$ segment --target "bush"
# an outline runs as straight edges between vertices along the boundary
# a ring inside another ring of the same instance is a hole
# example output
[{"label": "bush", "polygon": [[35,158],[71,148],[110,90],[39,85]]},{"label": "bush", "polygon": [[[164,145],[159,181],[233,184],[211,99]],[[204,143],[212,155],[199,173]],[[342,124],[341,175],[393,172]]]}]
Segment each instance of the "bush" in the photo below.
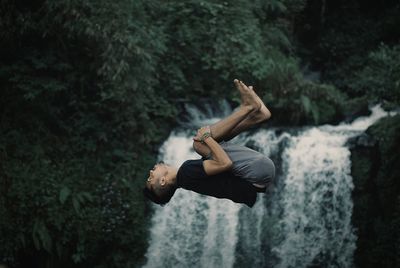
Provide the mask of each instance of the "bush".
[{"label": "bush", "polygon": [[301,81],[292,88],[287,90],[284,97],[273,98],[276,96],[274,96],[269,100],[264,100],[271,105],[275,122],[282,124],[294,125],[307,124],[313,124],[336,123],[342,119],[343,115],[343,107],[347,97],[341,92],[333,87],[333,86],[317,84],[309,81]]},{"label": "bush", "polygon": [[400,104],[400,46],[396,46],[390,47],[386,45],[382,44],[378,49],[370,53],[362,69],[357,72],[350,86],[352,90],[356,92],[360,95],[365,94],[369,96],[370,98],[380,102],[385,101]]}]

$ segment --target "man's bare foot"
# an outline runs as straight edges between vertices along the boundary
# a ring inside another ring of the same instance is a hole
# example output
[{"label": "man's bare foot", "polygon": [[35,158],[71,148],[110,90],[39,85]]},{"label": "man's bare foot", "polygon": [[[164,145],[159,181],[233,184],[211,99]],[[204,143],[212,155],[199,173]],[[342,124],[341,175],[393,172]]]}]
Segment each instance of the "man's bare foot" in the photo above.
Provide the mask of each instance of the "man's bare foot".
[{"label": "man's bare foot", "polygon": [[259,102],[261,106],[258,110],[254,111],[253,111],[251,116],[255,123],[259,123],[267,120],[271,117],[271,113],[259,96],[257,95],[252,86],[247,87],[249,88],[251,93],[254,97]]},{"label": "man's bare foot", "polygon": [[234,81],[236,87],[239,91],[241,98],[241,108],[247,110],[251,112],[255,110],[259,110],[261,108],[260,105],[259,101],[257,99],[255,94],[252,94],[251,90],[242,82],[236,79]]}]

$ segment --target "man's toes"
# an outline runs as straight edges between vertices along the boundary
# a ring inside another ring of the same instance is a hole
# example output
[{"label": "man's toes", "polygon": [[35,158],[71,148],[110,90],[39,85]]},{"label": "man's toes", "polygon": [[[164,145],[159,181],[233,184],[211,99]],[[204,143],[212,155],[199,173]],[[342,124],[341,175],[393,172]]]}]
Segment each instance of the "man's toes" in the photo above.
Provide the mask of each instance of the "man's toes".
[{"label": "man's toes", "polygon": [[248,87],[241,81],[239,81],[240,84],[243,90],[248,91]]},{"label": "man's toes", "polygon": [[246,89],[242,86],[242,82],[239,80],[235,79],[234,82],[236,87],[241,93],[242,94],[246,92]]},{"label": "man's toes", "polygon": [[241,87],[240,83],[238,79],[235,79],[234,82],[235,85],[238,90],[241,91]]}]

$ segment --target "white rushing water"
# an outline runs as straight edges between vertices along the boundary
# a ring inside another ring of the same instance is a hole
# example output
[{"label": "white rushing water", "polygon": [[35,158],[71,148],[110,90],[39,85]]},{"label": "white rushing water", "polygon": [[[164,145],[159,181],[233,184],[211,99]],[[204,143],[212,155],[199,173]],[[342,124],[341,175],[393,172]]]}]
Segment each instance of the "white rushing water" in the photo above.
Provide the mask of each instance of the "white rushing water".
[{"label": "white rushing water", "polygon": [[[263,129],[238,137],[236,141],[241,144],[250,144],[274,160],[277,167],[277,185],[268,196],[259,193],[257,204],[251,209],[244,205],[236,204],[228,200],[203,196],[190,191],[178,189],[170,203],[163,207],[156,206],[150,231],[151,239],[146,255],[148,261],[144,267],[308,267],[312,266],[325,267],[351,267],[356,238],[351,223],[352,206],[351,193],[353,185],[350,173],[350,153],[345,144],[349,137],[359,134],[380,118],[387,114],[377,105],[370,116],[357,119],[353,123],[334,126],[327,125],[288,132]],[[161,148],[159,157],[167,163],[178,166],[186,160],[199,158],[192,148],[192,136],[196,128],[190,132],[179,130],[173,131]],[[197,126],[210,123],[203,120],[213,115],[209,112],[205,113],[190,107]]]}]

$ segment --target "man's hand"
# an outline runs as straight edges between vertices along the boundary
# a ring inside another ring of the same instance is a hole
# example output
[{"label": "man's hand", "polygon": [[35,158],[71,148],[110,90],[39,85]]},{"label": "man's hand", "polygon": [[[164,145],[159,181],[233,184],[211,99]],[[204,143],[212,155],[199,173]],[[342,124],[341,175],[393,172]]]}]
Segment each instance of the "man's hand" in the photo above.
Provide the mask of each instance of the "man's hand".
[{"label": "man's hand", "polygon": [[210,126],[205,126],[201,128],[197,131],[197,132],[196,136],[193,139],[193,140],[202,142],[203,141],[203,137],[205,137],[208,135],[205,133],[209,133],[211,137],[211,133]]},{"label": "man's hand", "polygon": [[197,135],[192,139],[194,140],[203,143],[209,148],[212,154],[212,159],[208,159],[203,161],[204,172],[209,175],[215,175],[228,170],[232,167],[232,161],[224,150],[211,136],[211,131],[209,125],[201,128],[197,131]]}]

